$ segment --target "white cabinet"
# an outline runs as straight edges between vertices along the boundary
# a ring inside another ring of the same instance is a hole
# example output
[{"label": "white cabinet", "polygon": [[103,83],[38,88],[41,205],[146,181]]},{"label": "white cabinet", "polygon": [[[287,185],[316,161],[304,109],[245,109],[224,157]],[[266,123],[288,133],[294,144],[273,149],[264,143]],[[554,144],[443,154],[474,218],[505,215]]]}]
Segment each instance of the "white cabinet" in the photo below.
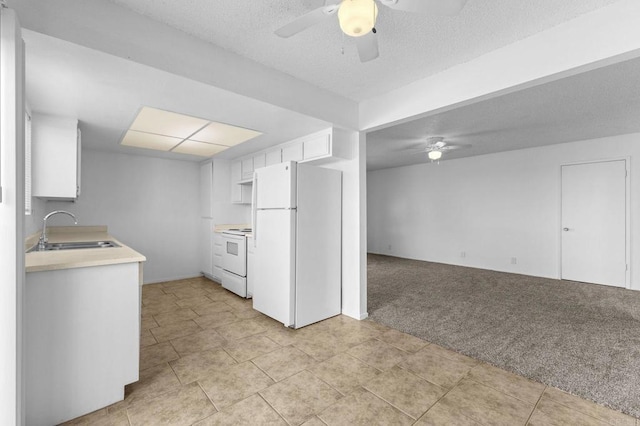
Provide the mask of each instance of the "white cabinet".
[{"label": "white cabinet", "polygon": [[206,276],[210,278],[213,276],[213,164],[210,160],[200,165],[200,217],[199,240],[199,261],[200,271]]},{"label": "white cabinet", "polygon": [[200,218],[212,218],[213,206],[212,202],[213,180],[213,165],[211,161],[200,164]]},{"label": "white cabinet", "polygon": [[308,140],[302,142],[303,148],[303,160],[309,160],[326,156],[331,154],[331,138],[330,134],[322,134]]},{"label": "white cabinet", "polygon": [[261,168],[265,167],[266,163],[266,157],[265,153],[261,153],[256,155],[253,157],[253,169],[254,171],[260,168]]},{"label": "white cabinet", "polygon": [[200,218],[200,251],[199,249],[200,256],[200,268],[202,273],[209,278],[213,276],[213,219],[207,218]]},{"label": "white cabinet", "polygon": [[297,143],[282,148],[282,162],[293,161],[303,161],[303,146],[301,143]]},{"label": "white cabinet", "polygon": [[49,199],[76,199],[80,193],[81,147],[81,138],[77,119],[64,118],[47,115],[34,114],[32,118],[32,192],[33,196]]},{"label": "white cabinet", "polygon": [[242,160],[241,165],[241,180],[243,180],[252,179],[253,175],[254,167],[253,158],[250,158]]},{"label": "white cabinet", "polygon": [[[238,182],[243,181],[243,169],[245,161],[236,161],[231,164],[231,202],[234,203],[247,204],[251,203],[251,185],[243,185]],[[251,168],[253,167],[253,158],[250,158]],[[248,179],[252,177],[253,168],[251,174]],[[247,162],[247,167],[249,167],[249,162]]]},{"label": "white cabinet", "polygon": [[26,425],[47,425],[58,424],[102,408],[123,399],[126,385],[139,380],[140,316],[140,279],[143,265],[134,262],[128,263],[27,273],[24,289],[25,306],[24,315],[24,342],[27,349],[23,354],[25,391]]},{"label": "white cabinet", "polygon": [[279,148],[274,150],[267,152],[265,156],[265,160],[266,166],[268,166],[281,163],[282,161],[282,149]]},{"label": "white cabinet", "polygon": [[218,282],[221,282],[222,278],[222,261],[223,241],[221,232],[214,232],[213,241],[213,271],[212,278]]},{"label": "white cabinet", "polygon": [[256,281],[255,266],[256,261],[255,256],[255,250],[253,236],[249,236],[247,239],[247,297],[252,297]]}]

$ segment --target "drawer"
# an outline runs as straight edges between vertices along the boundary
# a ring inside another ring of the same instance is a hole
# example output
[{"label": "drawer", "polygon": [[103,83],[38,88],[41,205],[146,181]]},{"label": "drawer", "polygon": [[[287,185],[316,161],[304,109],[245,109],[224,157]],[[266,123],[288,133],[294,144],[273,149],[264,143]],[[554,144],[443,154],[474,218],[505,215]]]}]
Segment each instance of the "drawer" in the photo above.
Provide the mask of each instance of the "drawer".
[{"label": "drawer", "polygon": [[214,264],[213,271],[213,278],[219,282],[221,282],[223,274],[223,270],[221,266],[215,266]]},{"label": "drawer", "polygon": [[222,268],[222,255],[220,254],[215,254],[214,252],[213,261],[213,266]]}]

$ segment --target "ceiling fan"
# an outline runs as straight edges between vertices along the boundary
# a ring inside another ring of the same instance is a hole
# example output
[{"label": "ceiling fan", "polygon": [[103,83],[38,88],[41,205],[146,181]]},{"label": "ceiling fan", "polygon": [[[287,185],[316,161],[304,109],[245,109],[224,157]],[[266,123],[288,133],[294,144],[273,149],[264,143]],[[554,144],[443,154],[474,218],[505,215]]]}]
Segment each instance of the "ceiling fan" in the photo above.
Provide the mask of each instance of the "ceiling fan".
[{"label": "ceiling fan", "polygon": [[443,153],[459,149],[468,148],[472,146],[468,144],[456,144],[445,142],[443,137],[431,137],[426,139],[426,144],[418,148],[409,148],[405,150],[407,151],[426,152],[429,159],[433,161],[437,161],[442,157]]},{"label": "ceiling fan", "polygon": [[309,12],[299,17],[275,31],[276,35],[285,38],[290,37],[312,26],[337,13],[341,29],[346,35],[356,38],[356,45],[361,62],[366,62],[374,59],[379,56],[375,25],[378,12],[377,2],[391,9],[416,13],[447,15],[456,15],[465,5],[468,0],[325,0],[325,5]]}]

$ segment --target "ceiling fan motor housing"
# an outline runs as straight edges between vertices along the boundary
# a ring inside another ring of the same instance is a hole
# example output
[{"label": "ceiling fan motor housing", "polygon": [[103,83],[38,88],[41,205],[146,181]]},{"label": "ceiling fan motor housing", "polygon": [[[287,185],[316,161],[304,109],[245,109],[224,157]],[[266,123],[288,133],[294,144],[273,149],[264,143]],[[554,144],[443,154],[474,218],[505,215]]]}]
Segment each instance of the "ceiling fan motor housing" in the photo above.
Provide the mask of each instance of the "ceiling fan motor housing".
[{"label": "ceiling fan motor housing", "polygon": [[343,0],[338,11],[338,15],[340,27],[345,34],[354,37],[359,37],[368,34],[374,28],[378,12],[377,6],[374,0]]}]

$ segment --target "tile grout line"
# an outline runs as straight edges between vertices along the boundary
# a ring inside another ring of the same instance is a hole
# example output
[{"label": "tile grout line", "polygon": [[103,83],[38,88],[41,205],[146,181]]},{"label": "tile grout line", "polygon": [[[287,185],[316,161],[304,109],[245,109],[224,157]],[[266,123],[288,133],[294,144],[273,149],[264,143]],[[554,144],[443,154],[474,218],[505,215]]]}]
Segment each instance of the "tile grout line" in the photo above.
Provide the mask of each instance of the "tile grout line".
[{"label": "tile grout line", "polygon": [[270,408],[274,410],[278,415],[286,424],[291,425],[284,417],[267,399],[260,393],[262,391],[258,391],[253,395],[256,395],[264,401]]},{"label": "tile grout line", "polygon": [[545,387],[543,391],[535,404],[533,409],[527,419],[525,423],[525,426],[529,425],[531,418],[535,412],[548,386],[545,385]]},{"label": "tile grout line", "polygon": [[208,394],[204,389],[201,384],[199,380],[196,380],[197,385],[198,385],[201,390],[205,395],[209,401],[213,406],[216,410],[216,413],[214,413],[210,416],[208,416],[202,419],[197,420],[200,421],[210,417],[222,411],[222,409],[218,408],[214,402]]},{"label": "tile grout line", "polygon": [[[428,410],[421,415],[416,422],[421,418],[425,416],[430,410],[442,400],[452,391],[459,385],[461,381],[465,379],[468,375],[468,373],[463,376],[448,390],[430,406]],[[407,369],[404,369],[407,371],[426,381],[442,388],[443,386],[433,383],[419,376]],[[483,424],[482,423],[462,413],[459,413],[463,416],[479,424]]]},{"label": "tile grout line", "polygon": [[[526,404],[531,404],[531,402],[527,401],[510,394],[502,390],[498,389],[491,385],[482,382],[473,378],[470,377],[469,378],[467,374],[466,378],[471,381],[480,385],[485,386],[491,389],[504,395],[508,396]],[[537,400],[538,402],[544,392],[544,389],[543,391],[538,398]],[[537,401],[536,403],[533,405],[537,405]],[[545,384],[545,388],[546,390],[546,386]]]},{"label": "tile grout line", "polygon": [[[599,418],[575,408],[573,408],[549,396],[549,399],[562,406],[570,410],[575,411],[584,415],[588,417],[592,418],[609,425],[615,426],[615,424],[609,422],[609,421]],[[545,390],[550,387],[556,389],[557,389],[583,401],[594,404],[599,407],[607,409],[619,414],[626,415],[624,416],[629,416],[629,415],[597,403],[561,390],[552,386],[547,385]],[[630,415],[631,418],[636,420],[636,424],[639,421]]]}]

